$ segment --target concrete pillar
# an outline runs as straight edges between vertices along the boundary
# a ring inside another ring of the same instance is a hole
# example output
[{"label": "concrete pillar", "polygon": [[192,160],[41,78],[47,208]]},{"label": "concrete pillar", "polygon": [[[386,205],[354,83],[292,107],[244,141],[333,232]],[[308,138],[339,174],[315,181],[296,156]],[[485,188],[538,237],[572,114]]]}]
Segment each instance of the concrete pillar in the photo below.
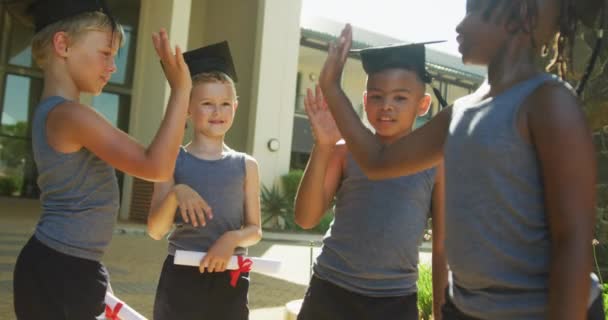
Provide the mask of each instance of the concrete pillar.
[{"label": "concrete pillar", "polygon": [[[239,80],[236,85],[237,93],[239,97],[239,105],[233,126],[226,136],[226,142],[234,149],[252,154],[259,162],[262,183],[270,186],[278,176],[288,172],[291,150],[291,143],[297,79],[297,61],[299,49],[301,0],[195,0],[192,4],[189,45],[191,49],[225,40],[229,42]],[[280,146],[277,152],[270,151],[267,144],[271,139],[276,139]]]},{"label": "concrete pillar", "polygon": [[[299,46],[300,42],[300,20],[301,0],[266,0],[260,2],[258,17],[257,39],[254,75],[252,84],[253,102],[249,120],[249,131],[247,144],[252,154],[258,161],[260,165],[261,182],[265,185],[271,186],[279,176],[288,172],[290,160],[296,90]],[[270,150],[278,144],[278,151]]]},{"label": "concrete pillar", "polygon": [[247,138],[249,131],[249,121],[250,115],[253,111],[252,89],[253,74],[256,52],[256,41],[258,30],[258,13],[262,0],[195,0],[192,5],[192,9],[190,17],[190,37],[189,41],[190,49],[223,41],[228,41],[230,47],[238,77],[236,88],[239,104],[233,125],[226,136],[226,143],[233,149],[244,152],[251,153],[251,149],[247,144]]},{"label": "concrete pillar", "polygon": [[[165,28],[173,45],[179,44],[183,51],[187,49],[188,41],[191,0],[141,0],[141,4],[136,51],[129,131],[130,135],[146,146],[149,145],[158,129],[165,110],[170,93],[170,87],[163,74],[158,57],[153,46],[151,36],[153,32],[158,32],[161,27]],[[133,177],[126,176],[123,185],[123,195],[120,212],[120,217],[124,219],[129,218],[130,206],[132,197]]]}]

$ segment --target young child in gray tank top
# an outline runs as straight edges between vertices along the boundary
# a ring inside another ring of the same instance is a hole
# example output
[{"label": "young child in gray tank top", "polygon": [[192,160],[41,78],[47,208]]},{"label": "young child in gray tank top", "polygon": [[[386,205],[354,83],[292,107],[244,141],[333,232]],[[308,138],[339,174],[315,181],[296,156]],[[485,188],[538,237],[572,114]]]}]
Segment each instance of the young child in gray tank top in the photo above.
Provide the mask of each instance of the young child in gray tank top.
[{"label": "young child in gray tank top", "polygon": [[116,69],[115,58],[118,48],[124,40],[122,28],[110,14],[104,1],[88,0],[73,1],[63,0],[48,1],[31,0],[14,2],[5,4],[14,15],[25,15],[34,20],[35,32],[32,42],[32,55],[44,73],[44,84],[42,97],[33,117],[32,135],[33,153],[38,172],[38,185],[40,189],[42,213],[33,236],[20,253],[14,270],[14,307],[18,319],[93,319],[104,312],[104,300],[108,282],[107,270],[100,261],[111,239],[119,204],[119,190],[114,168],[143,179],[152,180],[169,178],[183,137],[188,97],[191,81],[179,48],[173,53],[165,30],[153,36],[154,45],[172,90],[165,118],[153,142],[146,148],[115,127],[91,107],[78,102],[81,93],[100,94]]},{"label": "young child in gray tank top", "polygon": [[446,253],[452,274],[448,297],[443,314],[444,319],[521,320],[561,319],[565,320],[604,319],[601,297],[596,277],[591,275],[593,224],[595,216],[596,168],[595,155],[590,132],[577,97],[565,83],[538,68],[537,57],[543,46],[550,46],[557,40],[553,67],[563,77],[571,61],[566,53],[574,40],[573,28],[584,17],[592,17],[602,8],[600,1],[536,0],[468,0],[465,17],[456,29],[463,62],[488,66],[488,81],[478,90],[447,108],[419,130],[389,145],[383,145],[367,132],[353,113],[350,104],[341,89],[339,79],[352,39],[352,29],[347,25],[338,41],[330,47],[328,58],[320,77],[320,83],[336,122],[350,150],[364,172],[374,178],[394,177],[431,167],[444,160],[446,175]]},{"label": "young child in gray tank top", "polygon": [[[226,269],[230,256],[246,254],[246,247],[253,245],[261,239],[258,166],[254,157],[229,149],[224,142],[225,135],[232,125],[238,104],[234,83],[236,76],[227,41],[186,52],[184,56],[192,74],[193,86],[188,109],[193,126],[193,137],[191,142],[181,149],[175,165],[175,173],[170,181],[155,183],[148,223],[148,233],[153,238],[159,240],[175,226],[169,237],[169,253],[162,268],[154,305],[154,320],[178,319],[183,320],[208,318],[212,319],[247,320],[249,312],[247,307],[249,280],[247,272],[230,274]],[[197,268],[173,265],[175,250],[188,250],[208,253]]]},{"label": "young child in gray tank top", "polygon": [[[295,200],[295,220],[302,228],[311,228],[317,225],[335,196],[335,216],[330,228],[324,238],[322,250],[314,265],[314,272],[299,315],[299,320],[368,319],[393,319],[418,320],[417,291],[419,246],[431,211],[433,226],[433,291],[436,303],[434,307],[437,320],[447,283],[447,268],[443,251],[443,166],[408,175],[377,181],[369,180],[355,161],[344,143],[337,143],[341,136],[317,86],[315,97],[310,89],[305,99],[306,110],[314,133],[315,143]],[[390,144],[401,137],[411,134],[416,118],[427,113],[431,103],[431,96],[425,92],[430,79],[425,67],[425,44],[414,44],[361,50],[362,65],[368,76],[363,101],[367,118],[375,132],[375,138],[382,143]]]}]

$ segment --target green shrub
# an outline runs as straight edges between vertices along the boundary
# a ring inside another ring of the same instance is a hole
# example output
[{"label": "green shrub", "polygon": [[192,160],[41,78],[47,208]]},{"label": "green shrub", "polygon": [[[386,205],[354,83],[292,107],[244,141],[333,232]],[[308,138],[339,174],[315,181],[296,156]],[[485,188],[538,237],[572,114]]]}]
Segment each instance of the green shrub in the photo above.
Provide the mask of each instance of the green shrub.
[{"label": "green shrub", "polygon": [[329,209],[324,215],[321,219],[319,223],[313,228],[306,230],[298,226],[295,222],[295,216],[292,214],[286,223],[288,230],[292,231],[301,232],[305,232],[319,234],[325,234],[329,228],[333,219],[334,215],[333,214],[333,210]]},{"label": "green shrub", "polygon": [[432,275],[432,268],[429,266],[421,263],[418,267],[418,271],[419,275],[417,284],[418,290],[418,302],[417,302],[420,315],[420,319],[425,320],[431,319],[433,308],[433,298]]},{"label": "green shrub", "polygon": [[16,192],[18,190],[18,186],[17,183],[13,177],[3,177],[1,178],[0,179],[0,195],[9,196]]},{"label": "green shrub", "polygon": [[274,228],[283,229],[287,227],[289,219],[293,220],[293,211],[293,207],[280,191],[276,185],[269,189],[265,186],[262,186],[260,199],[262,215],[262,227],[270,223],[270,226]]},{"label": "green shrub", "polygon": [[606,280],[608,276],[608,244],[604,242],[595,242],[593,247],[594,261],[594,272],[597,273],[600,279]]},{"label": "green shrub", "polygon": [[605,314],[608,315],[608,284],[603,284],[602,288],[603,288],[602,292],[603,298],[603,303]]},{"label": "green shrub", "polygon": [[317,226],[310,230],[316,233],[325,234],[330,227],[334,217],[333,210],[329,209],[322,218]]},{"label": "green shrub", "polygon": [[284,194],[288,201],[293,204],[294,203],[297,190],[304,173],[303,170],[291,170],[290,172],[280,177],[281,178]]},{"label": "green shrub", "polygon": [[295,223],[294,208],[295,197],[299,185],[304,173],[302,170],[293,170],[281,177],[282,187],[282,192],[276,185],[271,188],[262,185],[261,196],[262,226],[272,229],[276,229],[299,232],[309,232],[325,234],[329,228],[333,219],[333,210],[328,210],[317,226],[309,230],[305,230],[301,228]]}]

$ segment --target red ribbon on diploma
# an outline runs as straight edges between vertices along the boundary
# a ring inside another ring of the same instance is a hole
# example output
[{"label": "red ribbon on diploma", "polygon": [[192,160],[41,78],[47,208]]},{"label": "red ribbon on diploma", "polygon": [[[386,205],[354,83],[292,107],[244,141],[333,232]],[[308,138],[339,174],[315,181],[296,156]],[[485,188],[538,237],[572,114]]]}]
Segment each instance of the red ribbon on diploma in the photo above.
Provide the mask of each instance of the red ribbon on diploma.
[{"label": "red ribbon on diploma", "polygon": [[234,270],[231,270],[230,273],[231,279],[230,284],[232,287],[236,287],[237,282],[241,273],[250,272],[253,263],[251,259],[245,259],[244,260],[242,256],[237,256],[238,262],[238,269]]},{"label": "red ribbon on diploma", "polygon": [[123,304],[119,302],[114,306],[114,308],[113,310],[110,306],[106,305],[105,310],[105,315],[108,320],[121,320],[118,315],[119,312],[123,306]]}]

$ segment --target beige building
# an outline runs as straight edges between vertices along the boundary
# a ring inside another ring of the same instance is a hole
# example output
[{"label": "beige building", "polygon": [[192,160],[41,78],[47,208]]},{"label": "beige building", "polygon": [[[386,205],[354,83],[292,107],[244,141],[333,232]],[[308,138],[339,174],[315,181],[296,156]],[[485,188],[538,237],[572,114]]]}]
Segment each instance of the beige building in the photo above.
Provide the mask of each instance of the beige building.
[{"label": "beige building", "polygon": [[[333,40],[341,31],[343,24],[320,18],[302,18],[300,23],[301,27],[297,77],[297,91],[294,120],[294,128],[292,145],[291,168],[304,169],[313,142],[307,118],[304,111],[303,101],[307,88],[313,88],[316,83],[321,69],[327,55],[326,50],[328,42]],[[468,66],[463,65],[459,57],[434,50],[430,45],[427,49],[427,67],[433,78],[433,86],[440,90],[444,98],[451,104],[456,99],[468,94],[479,86],[485,77],[485,68]],[[368,124],[363,111],[363,95],[366,83],[366,75],[362,68],[360,60],[356,55],[352,55],[347,61],[342,79],[344,89],[364,123]],[[404,42],[404,40],[389,37],[384,35],[354,27],[353,33],[354,39],[353,48],[361,48],[375,46],[381,46]],[[417,127],[427,121],[439,111],[439,105],[435,97],[432,93],[432,87],[427,85],[427,92],[431,94],[433,100],[430,112],[424,117],[419,118],[415,125]]]},{"label": "beige building", "polygon": [[[312,142],[307,122],[302,107],[302,96],[306,89],[314,84],[325,56],[324,48],[341,26],[337,24],[300,21],[301,0],[108,0],[110,8],[126,29],[126,41],[117,58],[118,71],[100,96],[83,96],[82,101],[91,104],[102,113],[114,124],[145,144],[149,144],[160,123],[170,91],[162,73],[151,40],[151,33],[162,27],[167,28],[171,40],[183,48],[190,49],[224,40],[229,40],[239,77],[237,87],[239,106],[234,124],[226,140],[233,148],[252,154],[260,163],[262,183],[269,186],[292,167],[300,168],[306,159]],[[0,4],[0,194],[7,180],[14,181],[17,188],[9,192],[12,196],[37,197],[36,172],[31,155],[30,130],[29,125],[42,88],[42,74],[32,61],[30,45],[33,30],[16,23]],[[482,81],[482,70],[464,68],[456,57],[434,52],[429,54],[429,68],[436,77],[436,83],[450,100],[467,93]],[[151,184],[119,174],[122,191],[121,218],[143,218],[147,212]],[[346,68],[344,86],[349,96],[360,105],[365,79],[358,61],[353,57]],[[357,46],[384,44],[400,41],[360,30],[355,30]]]}]

